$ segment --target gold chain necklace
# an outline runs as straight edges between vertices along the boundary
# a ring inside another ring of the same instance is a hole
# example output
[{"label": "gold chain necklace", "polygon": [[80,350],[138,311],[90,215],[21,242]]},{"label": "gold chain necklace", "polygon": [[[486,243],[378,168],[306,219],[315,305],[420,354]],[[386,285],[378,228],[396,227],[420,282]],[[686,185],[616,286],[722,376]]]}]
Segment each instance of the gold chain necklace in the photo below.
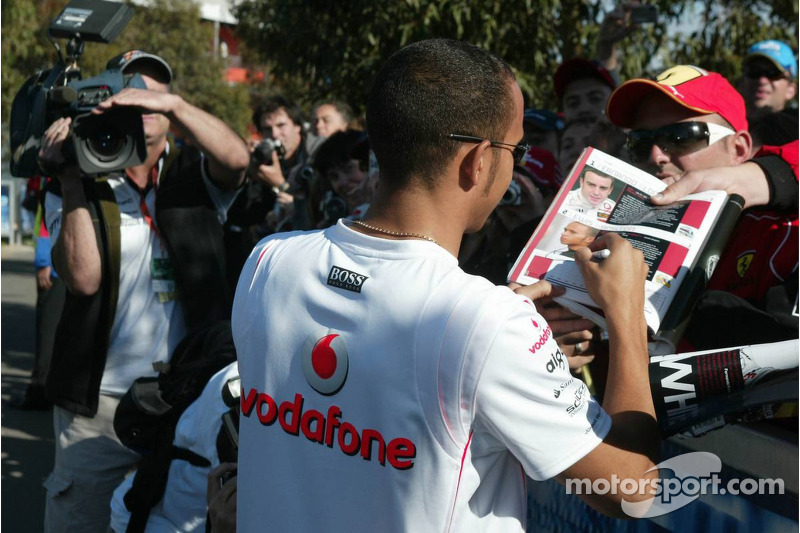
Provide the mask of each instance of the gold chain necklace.
[{"label": "gold chain necklace", "polygon": [[368,229],[381,233],[394,236],[401,237],[410,237],[422,239],[426,240],[435,244],[441,247],[440,243],[431,237],[424,235],[415,233],[407,232],[397,232],[376,227],[365,223],[359,220],[353,220],[352,222]]}]

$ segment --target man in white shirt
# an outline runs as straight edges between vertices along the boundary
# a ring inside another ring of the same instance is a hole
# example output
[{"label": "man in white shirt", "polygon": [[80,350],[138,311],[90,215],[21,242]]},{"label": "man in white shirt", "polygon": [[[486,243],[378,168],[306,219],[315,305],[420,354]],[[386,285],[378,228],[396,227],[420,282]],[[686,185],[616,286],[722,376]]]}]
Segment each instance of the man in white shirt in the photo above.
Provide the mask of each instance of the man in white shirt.
[{"label": "man in white shirt", "polygon": [[[237,516],[239,531],[256,531],[267,525],[276,531],[525,531],[525,478],[618,478],[652,479],[659,442],[649,387],[643,302],[644,265],[642,255],[619,237],[598,238],[591,248],[609,247],[613,253],[604,263],[590,261],[591,249],[582,247],[575,255],[594,297],[607,310],[612,357],[605,410],[590,398],[584,384],[570,375],[566,359],[531,300],[552,292],[546,283],[512,291],[461,271],[456,259],[463,233],[480,229],[509,186],[515,162],[523,158],[523,98],[509,65],[492,54],[461,41],[431,40],[414,43],[393,55],[377,75],[367,106],[368,132],[382,172],[376,198],[365,221],[340,222],[323,231],[271,236],[258,244],[243,269],[235,299],[232,325],[242,381]],[[584,499],[605,512],[619,514],[621,495],[587,495]]]}]

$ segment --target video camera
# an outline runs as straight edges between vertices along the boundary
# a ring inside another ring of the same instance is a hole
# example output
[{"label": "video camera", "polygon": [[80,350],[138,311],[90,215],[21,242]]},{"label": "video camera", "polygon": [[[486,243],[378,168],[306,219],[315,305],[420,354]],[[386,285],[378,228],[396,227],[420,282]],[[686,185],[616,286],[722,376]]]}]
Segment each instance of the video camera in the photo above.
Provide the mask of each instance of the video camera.
[{"label": "video camera", "polygon": [[[70,136],[64,144],[64,156],[66,160],[76,162],[84,174],[91,176],[120,170],[143,163],[146,157],[146,147],[141,110],[121,106],[100,115],[93,115],[89,112],[102,101],[128,87],[147,89],[140,75],[124,76],[119,69],[110,69],[83,81],[78,64],[86,41],[109,43],[118,35],[133,15],[132,8],[124,4],[100,0],[72,0],[48,28],[47,35],[60,57],[57,65],[50,69],[37,72],[25,82],[15,97],[12,105],[10,125],[12,159],[10,167],[12,175],[19,177],[31,177],[39,173],[38,154],[45,130],[56,120],[65,117],[72,117]],[[60,47],[53,38],[67,38],[67,60],[62,57]]]}]

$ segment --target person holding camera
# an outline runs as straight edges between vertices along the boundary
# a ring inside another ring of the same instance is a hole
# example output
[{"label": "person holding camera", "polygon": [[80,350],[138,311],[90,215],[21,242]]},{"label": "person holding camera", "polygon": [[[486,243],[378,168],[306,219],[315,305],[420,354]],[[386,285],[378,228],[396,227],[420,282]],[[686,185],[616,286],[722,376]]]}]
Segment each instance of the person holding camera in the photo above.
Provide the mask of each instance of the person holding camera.
[{"label": "person holding camera", "polygon": [[[112,425],[118,401],[138,376],[155,376],[185,333],[230,316],[231,290],[226,281],[221,225],[241,183],[250,156],[243,140],[223,122],[169,91],[172,68],[160,57],[136,49],[111,59],[106,68],[141,75],[147,89],[126,89],[104,100],[91,112],[100,116],[117,108],[133,107],[141,110],[146,142],[145,163],[93,179],[64,157],[62,146],[70,134],[71,119],[58,119],[46,130],[39,155],[40,166],[56,178],[46,197],[46,221],[53,240],[53,263],[69,290],[59,326],[46,389],[54,402],[55,466],[47,481],[45,531],[107,532],[109,521],[109,503],[113,491],[139,457],[119,442]],[[168,131],[171,124],[191,142],[178,148]]]},{"label": "person holding camera", "polygon": [[[293,213],[300,215],[304,209],[294,205],[296,200],[306,200],[310,178],[303,173],[304,167],[311,165],[314,153],[323,140],[304,129],[304,118],[299,106],[284,97],[276,96],[266,99],[256,110],[253,116],[253,120],[264,139],[273,141],[273,145],[281,147],[271,150],[268,158],[255,158],[251,167],[251,175],[272,189],[276,196],[276,202],[284,213],[275,216],[274,226],[277,227],[281,215],[285,217]],[[311,226],[307,217],[293,217],[291,229],[307,229]],[[253,153],[257,155],[258,145]]]},{"label": "person holding camera", "polygon": [[292,229],[310,229],[311,223],[307,206],[309,188],[314,174],[311,166],[315,152],[324,139],[316,136],[305,130],[302,109],[292,101],[281,96],[273,96],[265,99],[255,110],[252,116],[252,122],[263,140],[251,144],[251,160],[247,171],[248,179],[243,190],[231,208],[225,228],[225,236],[229,270],[232,275],[230,282],[235,285],[238,273],[255,244],[265,236],[274,232]]}]

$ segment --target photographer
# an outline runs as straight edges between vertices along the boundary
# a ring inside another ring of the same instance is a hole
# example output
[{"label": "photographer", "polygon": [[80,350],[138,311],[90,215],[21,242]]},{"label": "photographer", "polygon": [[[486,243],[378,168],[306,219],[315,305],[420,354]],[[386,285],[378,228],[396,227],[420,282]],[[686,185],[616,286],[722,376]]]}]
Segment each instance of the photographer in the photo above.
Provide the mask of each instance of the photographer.
[{"label": "photographer", "polygon": [[[141,109],[147,148],[145,163],[96,179],[89,179],[63,157],[62,145],[70,132],[70,118],[58,119],[46,131],[39,155],[40,166],[57,178],[46,196],[46,223],[54,241],[53,260],[69,291],[58,330],[47,387],[49,396],[54,400],[55,467],[45,483],[48,492],[45,519],[45,531],[107,532],[109,521],[109,504],[112,492],[139,457],[120,443],[113,430],[113,418],[119,399],[139,376],[155,376],[154,364],[165,362],[185,333],[230,315],[231,291],[226,282],[221,224],[243,178],[249,157],[245,143],[223,122],[168,91],[173,71],[161,57],[135,50],[110,60],[107,69],[119,69],[125,74],[140,74],[148,90],[126,89],[104,100],[92,112],[98,116],[125,105]],[[192,144],[179,149],[168,134],[172,123]]]},{"label": "photographer", "polygon": [[252,121],[263,141],[251,145],[251,160],[247,173],[249,178],[242,193],[231,208],[226,227],[226,242],[230,272],[237,275],[253,247],[263,237],[274,232],[295,229],[309,229],[311,224],[307,208],[308,189],[311,181],[308,171],[317,149],[323,140],[305,130],[302,110],[292,100],[279,96],[273,96],[265,99],[254,111]]}]

